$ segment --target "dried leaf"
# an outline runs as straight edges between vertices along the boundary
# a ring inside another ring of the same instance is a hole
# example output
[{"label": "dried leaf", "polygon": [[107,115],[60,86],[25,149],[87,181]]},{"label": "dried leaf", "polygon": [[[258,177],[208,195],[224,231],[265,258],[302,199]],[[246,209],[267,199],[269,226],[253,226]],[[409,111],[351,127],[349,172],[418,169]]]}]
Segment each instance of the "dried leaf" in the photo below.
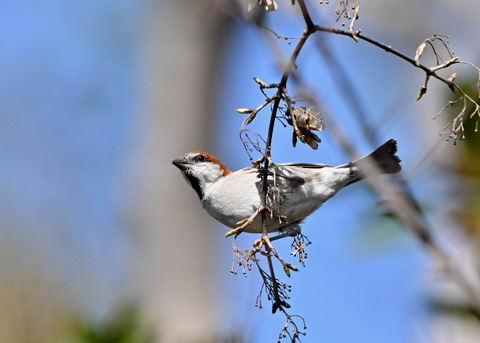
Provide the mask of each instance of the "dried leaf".
[{"label": "dried leaf", "polygon": [[291,116],[295,119],[297,126],[301,130],[314,130],[321,131],[325,128],[323,122],[319,119],[320,113],[314,113],[311,109],[304,107],[293,107]]},{"label": "dried leaf", "polygon": [[261,6],[262,4],[266,12],[270,11],[275,11],[278,9],[278,5],[275,0],[261,0]]},{"label": "dried leaf", "polygon": [[293,107],[290,116],[291,118],[287,120],[290,125],[294,126],[293,120],[295,120],[295,123],[298,130],[294,130],[293,134],[292,143],[295,148],[296,145],[297,137],[304,143],[308,144],[312,149],[316,150],[318,146],[317,142],[321,142],[320,138],[311,131],[312,130],[322,131],[324,128],[324,124],[319,118],[320,114],[318,112],[314,113],[311,109],[304,107]]},{"label": "dried leaf", "polygon": [[265,11],[276,11],[278,8],[278,4],[273,0],[250,0],[248,4],[248,12],[254,11],[255,7],[259,6],[263,7]]},{"label": "dried leaf", "polygon": [[318,143],[322,142],[321,141],[321,140],[317,135],[310,131],[307,131],[305,137],[305,143],[307,143],[312,149],[317,150],[318,148]]}]

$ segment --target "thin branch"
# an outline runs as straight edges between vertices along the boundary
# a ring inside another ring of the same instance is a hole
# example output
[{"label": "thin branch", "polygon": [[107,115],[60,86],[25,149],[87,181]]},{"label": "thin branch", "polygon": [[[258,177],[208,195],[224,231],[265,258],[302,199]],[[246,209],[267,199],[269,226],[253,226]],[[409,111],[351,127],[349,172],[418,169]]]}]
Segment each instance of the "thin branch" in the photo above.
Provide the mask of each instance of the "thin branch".
[{"label": "thin branch", "polygon": [[[416,56],[412,58],[389,46],[361,34],[361,30],[353,31],[359,9],[353,2],[353,18],[349,15],[348,0],[342,1],[337,8],[345,18],[351,19],[349,31],[315,25],[312,20],[303,0],[297,0],[307,27],[304,31],[284,68],[280,83],[267,85],[257,78],[254,78],[267,99],[254,110],[244,109],[244,113],[250,114],[242,126],[242,133],[248,138],[244,143],[247,151],[251,146],[264,155],[256,163],[261,181],[261,203],[258,210],[229,234],[239,235],[260,213],[262,221],[262,240],[256,240],[250,252],[234,248],[234,264],[231,271],[236,272],[241,265],[246,274],[246,268],[250,269],[250,260],[256,263],[263,279],[263,284],[257,302],[261,300],[262,291],[265,290],[273,304],[273,313],[279,309],[288,317],[286,325],[280,334],[280,339],[288,334],[292,342],[299,338],[299,334],[305,334],[299,331],[291,316],[284,310],[290,306],[284,300],[288,297],[285,292],[287,286],[276,278],[273,263],[273,257],[283,265],[286,274],[290,276],[289,270],[298,270],[284,261],[275,250],[268,235],[267,220],[267,212],[281,220],[281,213],[272,213],[279,208],[268,208],[269,191],[273,194],[272,199],[275,207],[276,174],[271,159],[272,140],[275,124],[281,101],[286,102],[287,110],[292,113],[292,102],[287,90],[287,82],[296,67],[296,61],[306,42],[313,33],[324,32],[348,36],[356,41],[363,40],[406,61],[425,72],[425,82],[419,94],[419,98],[426,93],[428,82],[432,77],[446,84],[452,91],[459,90],[464,105],[460,113],[451,123],[450,137],[456,138],[465,131],[463,125],[467,108],[466,104],[467,100],[476,104],[476,108],[470,116],[480,115],[480,106],[458,86],[452,81],[456,78],[454,74],[447,79],[437,74],[437,71],[444,69],[455,63],[459,63],[458,58],[452,58],[451,50],[446,36],[436,35],[424,41],[417,51]],[[439,246],[430,234],[428,225],[420,212],[414,208],[415,200],[410,192],[400,186],[403,182],[384,181],[383,179],[372,178],[369,184],[382,198],[387,199],[395,215],[422,243],[428,251],[443,263],[449,275],[465,293],[480,312],[480,297],[474,288],[453,263],[449,260],[448,256]],[[255,117],[258,112],[265,108],[268,104],[272,104],[268,133],[264,150],[261,146],[258,133],[254,133],[257,139],[256,143],[248,137],[249,130],[245,128]],[[426,44],[431,46],[437,59],[437,65],[431,68],[419,62]],[[348,141],[339,128],[332,125],[332,131],[346,151],[356,157],[355,147]],[[306,255],[303,249],[305,242],[301,237],[292,244],[292,255],[298,254],[303,266]],[[444,62],[431,42],[438,39],[445,46],[451,58]],[[269,274],[262,270],[255,256],[258,253],[267,257]],[[269,97],[264,90],[268,88],[276,88],[275,96]],[[293,115],[292,124],[297,135],[300,130]],[[267,182],[273,168],[273,189]],[[293,329],[293,335],[287,330],[291,324]],[[372,165],[370,172],[375,173],[376,166]],[[283,37],[268,29],[275,34],[278,39]],[[453,104],[449,103],[440,113]],[[239,262],[235,270],[235,259]],[[480,74],[480,69],[475,67]]]},{"label": "thin branch", "polygon": [[415,59],[393,48],[389,45],[382,43],[362,34],[360,29],[354,32],[334,28],[315,25],[314,28],[315,32],[323,32],[347,36],[352,38],[356,37],[360,40],[363,40],[371,44],[380,48],[385,51],[390,53],[408,62],[414,66],[422,70],[427,74],[435,78],[444,83],[448,86],[458,88],[454,83],[450,81],[435,73],[435,70],[433,70],[429,67],[423,64],[419,64]]},{"label": "thin branch", "polygon": [[[458,57],[453,57],[439,65],[433,67],[429,67],[419,62],[419,58],[422,53],[417,50],[416,56],[413,58],[387,45],[369,37],[362,35],[360,29],[354,32],[333,28],[314,25],[314,32],[323,32],[342,35],[350,37],[357,41],[363,40],[388,52],[406,61],[425,72],[426,76],[424,84],[417,96],[417,101],[426,93],[428,81],[432,77],[447,85],[453,92],[457,91],[466,99],[475,105],[475,109],[471,115],[480,114],[480,107],[477,102],[473,99],[459,86],[453,81],[455,78],[453,74],[449,79],[441,76],[436,72],[457,63],[463,63],[473,66],[479,74],[478,89],[480,95],[480,69],[471,63],[460,61]],[[458,138],[464,139],[464,126],[463,124],[465,119],[467,106],[465,105],[462,110],[447,126],[451,126],[451,130],[443,133],[449,133],[449,138],[453,138],[455,143]],[[425,41],[432,45],[431,41],[435,40],[440,40],[447,50],[451,58],[452,54],[449,43],[445,41],[444,36],[438,35],[434,35],[433,37]],[[434,49],[435,56],[439,59],[439,55]],[[422,45],[418,48],[424,49]]]},{"label": "thin branch", "polygon": [[308,30],[310,31],[314,26],[314,24],[307,9],[305,4],[303,0],[299,0],[298,3],[300,8]]}]

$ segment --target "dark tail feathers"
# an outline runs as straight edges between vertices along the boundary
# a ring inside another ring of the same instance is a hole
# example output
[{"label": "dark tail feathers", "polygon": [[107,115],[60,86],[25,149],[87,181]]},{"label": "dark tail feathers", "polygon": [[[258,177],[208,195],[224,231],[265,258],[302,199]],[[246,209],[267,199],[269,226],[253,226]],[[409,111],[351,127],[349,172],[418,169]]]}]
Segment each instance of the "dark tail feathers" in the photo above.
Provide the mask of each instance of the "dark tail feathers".
[{"label": "dark tail feathers", "polygon": [[375,163],[377,167],[381,173],[390,174],[399,172],[402,169],[400,164],[401,160],[396,154],[397,150],[397,143],[395,139],[390,139],[374,151],[368,155],[351,163],[360,170],[354,174],[356,176],[351,182],[347,183],[350,184],[363,179],[368,176],[373,176],[368,173],[364,171],[368,169],[370,163]]},{"label": "dark tail feathers", "polygon": [[370,158],[378,164],[378,166],[383,172],[388,174],[400,172],[401,170],[401,164],[400,166],[401,159],[396,155],[397,151],[397,143],[395,139],[391,139],[385,143],[378,148],[374,151],[357,162],[361,162],[365,158]]}]

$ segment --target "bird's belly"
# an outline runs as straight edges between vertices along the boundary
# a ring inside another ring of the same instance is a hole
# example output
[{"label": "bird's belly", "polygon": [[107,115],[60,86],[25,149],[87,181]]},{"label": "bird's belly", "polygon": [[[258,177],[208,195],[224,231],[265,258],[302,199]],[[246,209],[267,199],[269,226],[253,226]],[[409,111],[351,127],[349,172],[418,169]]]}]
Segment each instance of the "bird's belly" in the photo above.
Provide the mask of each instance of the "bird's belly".
[{"label": "bird's belly", "polygon": [[[260,192],[256,189],[251,189],[245,188],[240,194],[244,196],[239,197],[237,193],[236,200],[219,197],[215,197],[204,200],[203,205],[209,214],[223,224],[231,228],[239,227],[239,223],[252,217],[259,207],[261,202]],[[289,194],[281,195],[277,202],[276,206],[270,197],[267,202],[273,213],[266,212],[267,228],[268,232],[278,231],[282,227],[286,226],[290,223],[295,223],[304,219],[319,208],[323,202],[316,199],[310,198],[305,194],[294,192],[290,192]],[[260,213],[250,225],[245,228],[245,232],[254,233],[260,233],[263,231],[262,226],[262,216]]]},{"label": "bird's belly", "polygon": [[[257,211],[260,205],[261,201],[260,193],[256,182],[258,178],[252,178],[251,182],[240,184],[235,182],[227,183],[222,186],[220,191],[213,189],[202,202],[202,205],[209,214],[223,224],[231,228],[237,227],[239,222],[249,218]],[[221,189],[229,189],[229,193],[227,194]]]}]

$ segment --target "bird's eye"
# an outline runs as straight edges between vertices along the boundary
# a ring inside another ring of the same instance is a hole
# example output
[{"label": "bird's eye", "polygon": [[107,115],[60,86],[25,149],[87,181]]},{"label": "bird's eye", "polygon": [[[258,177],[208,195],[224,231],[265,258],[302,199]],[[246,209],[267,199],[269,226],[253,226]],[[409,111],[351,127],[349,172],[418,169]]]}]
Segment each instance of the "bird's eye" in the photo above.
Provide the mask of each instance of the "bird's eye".
[{"label": "bird's eye", "polygon": [[207,160],[205,155],[201,154],[199,156],[198,154],[195,158],[196,162],[205,162]]}]

